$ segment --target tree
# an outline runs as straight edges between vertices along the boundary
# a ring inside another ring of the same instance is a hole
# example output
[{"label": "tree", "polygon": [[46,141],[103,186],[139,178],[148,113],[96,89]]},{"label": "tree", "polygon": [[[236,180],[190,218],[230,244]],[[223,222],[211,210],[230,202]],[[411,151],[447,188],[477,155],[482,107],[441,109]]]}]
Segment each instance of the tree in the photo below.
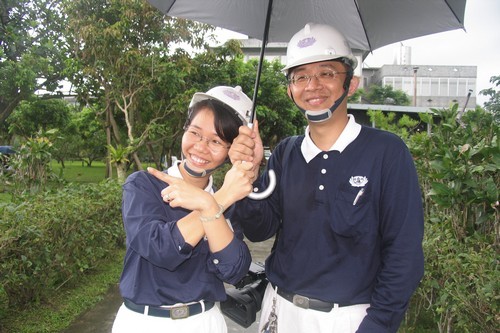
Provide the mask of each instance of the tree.
[{"label": "tree", "polygon": [[200,47],[204,45],[207,26],[184,20],[179,20],[164,16],[157,10],[144,1],[128,0],[79,0],[65,2],[71,36],[71,44],[74,51],[74,75],[72,79],[79,88],[80,97],[90,104],[95,97],[102,103],[107,132],[107,145],[122,145],[131,156],[137,168],[141,169],[141,163],[137,153],[138,149],[146,143],[152,124],[165,116],[165,109],[158,109],[159,103],[151,99],[150,89],[160,81],[164,82],[168,71],[173,70],[174,74],[169,76],[175,81],[179,76],[178,70],[169,64],[169,48],[172,43],[187,42],[193,46]]},{"label": "tree", "polygon": [[358,88],[353,95],[349,96],[348,99],[348,103],[360,103],[360,101],[362,98],[366,93],[364,89],[362,88]]},{"label": "tree", "polygon": [[65,69],[65,53],[67,49],[65,41],[61,36],[65,19],[60,9],[60,1],[54,0],[0,0],[0,124],[6,120],[21,101],[29,99],[36,90],[43,89],[53,93],[58,87],[58,82],[64,78]]},{"label": "tree", "polygon": [[495,85],[496,89],[494,88],[489,88],[483,90],[479,93],[485,96],[489,96],[489,101],[484,103],[484,108],[493,114],[495,121],[498,122],[500,121],[500,90],[499,92],[500,84],[500,76],[493,76],[490,78],[490,82]]},{"label": "tree", "polygon": [[398,105],[410,105],[410,98],[401,90],[394,90],[391,85],[380,86],[376,85],[373,85],[369,87],[367,92],[362,96],[362,100],[369,104],[376,104],[385,105],[389,104]]},{"label": "tree", "polygon": [[63,130],[70,122],[70,110],[67,103],[63,100],[59,99],[51,99],[47,100],[36,98],[29,100],[22,101],[9,118],[9,132],[13,134],[26,138],[30,137],[35,133],[39,131],[45,132],[51,129]]},{"label": "tree", "polygon": [[92,161],[100,159],[104,159],[106,155],[106,137],[102,121],[94,109],[90,107],[85,107],[79,112],[72,114],[72,123],[74,126],[76,136],[74,146],[74,151],[78,154],[78,158],[85,162],[88,167],[92,166]]}]

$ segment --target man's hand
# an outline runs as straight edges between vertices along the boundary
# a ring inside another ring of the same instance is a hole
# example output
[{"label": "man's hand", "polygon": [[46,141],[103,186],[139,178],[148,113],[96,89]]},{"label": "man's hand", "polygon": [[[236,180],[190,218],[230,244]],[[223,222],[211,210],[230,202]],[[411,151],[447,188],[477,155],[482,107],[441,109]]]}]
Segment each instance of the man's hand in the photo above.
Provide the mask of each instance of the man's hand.
[{"label": "man's hand", "polygon": [[252,192],[253,188],[252,184],[255,177],[252,163],[244,162],[240,161],[236,161],[231,169],[226,173],[223,184],[218,192],[223,193],[228,197],[224,199],[225,204],[229,203],[231,204],[237,201],[242,199]]},{"label": "man's hand", "polygon": [[233,142],[231,146],[228,154],[232,164],[235,164],[236,161],[241,161],[250,162],[255,166],[259,167],[263,157],[263,146],[259,131],[258,122],[257,119],[254,123],[253,129],[246,126],[241,126],[239,129],[239,134]]}]

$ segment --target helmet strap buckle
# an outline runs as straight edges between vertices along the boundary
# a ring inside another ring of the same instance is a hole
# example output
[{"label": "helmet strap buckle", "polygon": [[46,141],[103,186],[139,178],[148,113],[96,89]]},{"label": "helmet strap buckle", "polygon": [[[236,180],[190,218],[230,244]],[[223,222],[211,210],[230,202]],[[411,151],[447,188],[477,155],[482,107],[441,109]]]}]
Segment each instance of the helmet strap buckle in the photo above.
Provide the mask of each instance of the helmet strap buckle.
[{"label": "helmet strap buckle", "polygon": [[308,121],[315,122],[321,122],[330,118],[332,114],[332,110],[328,109],[326,109],[319,111],[315,111],[313,112],[308,110],[304,110],[304,114],[308,120]]}]

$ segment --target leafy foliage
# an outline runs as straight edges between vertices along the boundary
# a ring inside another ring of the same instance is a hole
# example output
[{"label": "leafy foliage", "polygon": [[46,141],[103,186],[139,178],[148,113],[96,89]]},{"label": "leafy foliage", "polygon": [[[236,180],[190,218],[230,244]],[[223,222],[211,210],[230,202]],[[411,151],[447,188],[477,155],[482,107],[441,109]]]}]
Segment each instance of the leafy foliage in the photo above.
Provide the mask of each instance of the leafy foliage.
[{"label": "leafy foliage", "polygon": [[489,81],[496,87],[489,88],[483,90],[479,93],[485,96],[489,96],[489,100],[484,103],[484,108],[493,114],[494,119],[497,123],[500,122],[500,90],[499,92],[500,84],[500,76],[492,76]]},{"label": "leafy foliage", "polygon": [[14,154],[10,161],[12,165],[13,171],[12,177],[14,181],[14,194],[19,194],[23,192],[37,192],[44,189],[48,181],[54,177],[50,164],[52,157],[51,153],[53,144],[49,137],[55,134],[55,131],[51,130],[44,133],[41,131],[37,132],[37,135],[27,140],[20,148],[17,154]]},{"label": "leafy foliage", "polygon": [[499,144],[499,128],[492,115],[479,108],[465,113],[458,122],[458,104],[447,110],[432,109],[428,114],[421,114],[421,120],[432,128],[432,133],[418,132],[408,136],[404,127],[395,126],[392,118],[380,119],[384,116],[375,112],[376,123],[394,131],[405,139],[414,157],[424,197],[425,219],[426,227],[424,241],[426,271],[420,287],[417,291],[414,313],[422,311],[432,314],[439,332],[497,332],[499,327],[499,312],[498,292],[499,288],[497,259],[499,242],[498,234],[499,222],[500,155]]},{"label": "leafy foliage", "polygon": [[65,101],[61,99],[49,99],[47,100],[34,98],[34,99],[22,101],[8,119],[9,127],[9,132],[15,135],[27,138],[31,137],[35,133],[39,131],[45,132],[52,129],[63,129],[70,124],[70,109]]},{"label": "leafy foliage", "polygon": [[58,81],[64,79],[67,45],[61,36],[64,29],[65,19],[60,7],[60,0],[1,0],[0,6],[0,123],[3,123],[21,101],[29,99],[36,90],[41,89],[53,92],[58,86]]},{"label": "leafy foliage", "polygon": [[9,307],[20,307],[35,301],[42,301],[48,294],[76,276],[92,268],[113,249],[123,246],[124,237],[120,214],[121,191],[119,183],[110,181],[98,184],[76,185],[67,186],[56,191],[23,196],[13,203],[0,205],[0,278],[0,293],[5,296]]},{"label": "leafy foliage", "polygon": [[418,121],[411,118],[405,114],[401,117],[397,117],[396,113],[392,112],[385,114],[380,110],[369,109],[367,113],[370,118],[377,128],[378,127],[396,133],[404,139],[408,139],[410,135],[419,131],[421,123]]},{"label": "leafy foliage", "polygon": [[371,85],[368,89],[361,97],[362,101],[369,104],[379,104],[383,105],[387,104],[402,105],[410,105],[410,100],[407,94],[400,90],[394,90],[391,85],[382,86],[376,85]]}]

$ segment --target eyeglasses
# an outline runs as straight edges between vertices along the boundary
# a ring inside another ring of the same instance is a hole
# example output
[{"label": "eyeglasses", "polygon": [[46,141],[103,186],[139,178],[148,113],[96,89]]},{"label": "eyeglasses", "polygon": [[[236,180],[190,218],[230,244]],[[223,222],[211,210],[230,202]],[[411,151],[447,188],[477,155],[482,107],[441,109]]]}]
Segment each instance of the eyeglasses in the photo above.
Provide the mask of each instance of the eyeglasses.
[{"label": "eyeglasses", "polygon": [[292,77],[289,81],[289,83],[291,83],[298,87],[304,87],[308,85],[313,77],[317,79],[322,84],[327,84],[332,82],[337,78],[339,74],[346,74],[347,72],[326,71],[322,71],[322,72],[312,75],[296,75]]},{"label": "eyeglasses", "polygon": [[210,139],[204,136],[196,130],[192,128],[187,128],[184,133],[186,139],[193,143],[201,142],[202,140],[206,141],[207,144],[210,150],[215,153],[221,152],[222,150],[229,149],[230,146],[227,145],[222,141],[218,139]]}]

